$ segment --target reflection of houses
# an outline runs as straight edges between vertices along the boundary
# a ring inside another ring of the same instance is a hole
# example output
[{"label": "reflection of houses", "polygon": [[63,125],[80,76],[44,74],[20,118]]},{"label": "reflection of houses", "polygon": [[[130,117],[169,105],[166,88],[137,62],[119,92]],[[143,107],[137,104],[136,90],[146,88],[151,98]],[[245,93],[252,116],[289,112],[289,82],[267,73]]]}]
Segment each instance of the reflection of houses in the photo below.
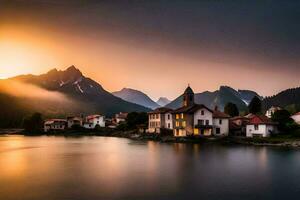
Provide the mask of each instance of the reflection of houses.
[{"label": "reflection of houses", "polygon": [[171,109],[163,107],[162,108],[158,108],[153,111],[148,113],[149,123],[148,128],[148,132],[151,133],[160,133],[161,131],[161,129],[172,129],[173,127],[172,113],[172,109]]},{"label": "reflection of houses", "polygon": [[49,119],[44,122],[44,130],[45,132],[59,130],[65,130],[67,127],[67,120],[63,119]]},{"label": "reflection of houses", "polygon": [[68,128],[72,128],[73,126],[82,127],[83,125],[83,118],[79,117],[67,117],[67,122]]},{"label": "reflection of houses", "polygon": [[297,113],[291,116],[292,119],[298,124],[300,124],[300,112]]},{"label": "reflection of houses", "polygon": [[105,121],[104,116],[100,115],[89,115],[91,116],[87,116],[85,122],[83,123],[83,127],[89,129],[93,129],[97,126],[101,127],[105,127]]},{"label": "reflection of houses", "polygon": [[249,122],[250,119],[246,117],[241,116],[238,116],[230,118],[229,126],[230,132],[232,135],[239,136],[246,136],[246,126]]},{"label": "reflection of houses", "polygon": [[276,133],[278,132],[277,128],[277,124],[271,121],[268,117],[261,115],[254,115],[254,116],[250,118],[249,122],[246,126],[246,136],[249,137],[269,137],[271,134]]},{"label": "reflection of houses", "polygon": [[266,111],[265,116],[268,116],[266,117],[271,118],[274,113],[279,110],[282,110],[282,108],[274,106],[271,107]]},{"label": "reflection of houses", "polygon": [[121,124],[119,123],[125,122],[128,115],[128,113],[121,112],[117,114],[115,114],[115,120],[116,124]]},{"label": "reflection of houses", "polygon": [[213,111],[204,105],[200,104],[194,104],[194,92],[189,86],[185,91],[183,95],[183,106],[173,111],[175,117],[174,121],[175,120],[173,132],[175,137],[188,136],[192,135],[197,136],[201,136],[222,135],[228,135],[229,129],[229,116],[217,110]]}]

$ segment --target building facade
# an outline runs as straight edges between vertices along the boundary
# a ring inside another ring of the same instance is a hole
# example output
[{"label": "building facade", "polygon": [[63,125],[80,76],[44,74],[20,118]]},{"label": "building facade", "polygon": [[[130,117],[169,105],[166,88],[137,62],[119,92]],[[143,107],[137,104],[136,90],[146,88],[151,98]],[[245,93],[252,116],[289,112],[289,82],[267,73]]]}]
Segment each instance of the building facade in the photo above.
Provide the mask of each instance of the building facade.
[{"label": "building facade", "polygon": [[67,120],[63,119],[49,119],[44,122],[44,132],[55,131],[61,131],[66,129],[67,127]]},{"label": "building facade", "polygon": [[271,121],[268,117],[261,115],[254,115],[246,126],[246,137],[268,137],[272,134],[274,134],[278,133],[277,124]]},{"label": "building facade", "polygon": [[93,129],[97,126],[101,127],[105,127],[105,117],[101,115],[89,115],[91,116],[87,116],[85,122],[83,123],[83,127],[89,129]]},{"label": "building facade", "polygon": [[158,108],[153,111],[148,113],[149,124],[148,125],[148,132],[151,133],[161,133],[162,128],[163,129],[167,129],[169,130],[173,129],[172,109],[167,108],[163,107],[162,108]]}]

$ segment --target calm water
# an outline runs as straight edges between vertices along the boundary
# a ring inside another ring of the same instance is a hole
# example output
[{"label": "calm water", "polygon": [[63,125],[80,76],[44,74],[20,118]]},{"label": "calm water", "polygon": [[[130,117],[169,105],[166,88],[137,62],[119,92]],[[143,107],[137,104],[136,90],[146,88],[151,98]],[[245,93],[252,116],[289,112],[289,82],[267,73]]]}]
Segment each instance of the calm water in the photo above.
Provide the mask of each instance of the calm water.
[{"label": "calm water", "polygon": [[250,147],[240,146],[230,147],[214,145],[172,144],[162,144],[154,142],[136,142],[126,139],[102,137],[86,137],[78,138],[48,137],[0,136],[0,200],[34,200],[83,199],[180,199],[294,199],[300,199],[300,151],[261,147]]}]

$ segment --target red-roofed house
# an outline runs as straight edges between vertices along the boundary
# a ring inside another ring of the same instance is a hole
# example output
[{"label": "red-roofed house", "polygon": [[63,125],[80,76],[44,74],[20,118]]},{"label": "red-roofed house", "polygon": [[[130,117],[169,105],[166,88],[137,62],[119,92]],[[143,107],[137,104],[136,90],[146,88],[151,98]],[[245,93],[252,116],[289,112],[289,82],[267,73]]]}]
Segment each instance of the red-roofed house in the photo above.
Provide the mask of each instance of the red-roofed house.
[{"label": "red-roofed house", "polygon": [[253,115],[251,119],[250,117],[249,123],[246,126],[246,137],[269,137],[270,135],[278,132],[277,127],[277,123],[273,122],[267,117],[263,115]]},{"label": "red-roofed house", "polygon": [[86,128],[89,129],[94,129],[98,124],[101,127],[105,127],[105,117],[101,115],[90,115],[86,117],[86,120],[83,125],[85,129]]}]

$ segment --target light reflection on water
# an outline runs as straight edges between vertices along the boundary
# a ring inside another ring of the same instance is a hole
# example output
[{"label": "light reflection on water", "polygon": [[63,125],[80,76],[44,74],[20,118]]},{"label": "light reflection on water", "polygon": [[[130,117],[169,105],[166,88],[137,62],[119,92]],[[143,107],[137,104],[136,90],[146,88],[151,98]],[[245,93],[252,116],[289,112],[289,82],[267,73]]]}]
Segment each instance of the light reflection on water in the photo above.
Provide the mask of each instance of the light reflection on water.
[{"label": "light reflection on water", "polygon": [[0,199],[10,200],[19,199],[25,200],[79,199],[270,199],[297,198],[300,193],[300,151],[262,147],[206,145],[177,143],[173,144],[163,144],[151,141],[147,142],[132,141],[127,139],[103,137],[82,137],[78,138],[46,137],[0,136]]}]

